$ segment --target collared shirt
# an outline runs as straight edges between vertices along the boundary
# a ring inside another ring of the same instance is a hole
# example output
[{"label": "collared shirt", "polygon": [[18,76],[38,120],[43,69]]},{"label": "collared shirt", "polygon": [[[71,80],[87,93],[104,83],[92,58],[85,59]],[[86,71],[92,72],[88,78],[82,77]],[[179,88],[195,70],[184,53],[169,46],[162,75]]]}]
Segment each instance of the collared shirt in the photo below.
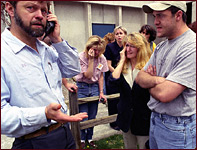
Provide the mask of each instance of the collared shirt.
[{"label": "collared shirt", "polygon": [[70,78],[80,73],[80,65],[78,59],[78,53],[76,49],[68,45],[68,43],[64,41],[59,43],[53,44],[53,46],[56,50],[46,45],[44,42],[36,41],[36,45],[39,53],[27,45],[11,34],[11,32],[7,29],[1,34],[1,133],[11,137],[20,137],[24,135],[32,132],[41,128],[41,127],[49,125],[55,121],[51,121],[46,119],[45,112],[45,107],[51,103],[58,103],[62,105],[61,111],[67,114],[67,109],[62,92],[62,77]]},{"label": "collared shirt", "polygon": [[104,55],[103,54],[99,57],[98,58],[94,58],[93,74],[92,78],[89,79],[84,76],[84,72],[86,72],[88,68],[88,58],[86,56],[84,51],[79,54],[81,69],[81,73],[79,75],[75,76],[75,79],[79,82],[84,82],[90,84],[98,82],[98,81],[100,78],[102,72],[105,72],[109,70],[108,68],[107,61]]},{"label": "collared shirt", "polygon": [[135,68],[132,70],[132,67],[130,61],[128,64],[128,68],[127,73],[122,73],[122,74],[127,82],[131,88],[132,90],[133,84],[134,82],[136,77],[140,70]]}]

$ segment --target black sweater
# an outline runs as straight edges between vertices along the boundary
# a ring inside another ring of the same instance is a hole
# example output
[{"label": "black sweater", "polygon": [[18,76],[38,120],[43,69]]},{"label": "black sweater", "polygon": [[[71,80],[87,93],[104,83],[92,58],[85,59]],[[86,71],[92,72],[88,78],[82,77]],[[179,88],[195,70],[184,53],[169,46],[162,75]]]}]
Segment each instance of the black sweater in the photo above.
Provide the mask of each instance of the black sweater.
[{"label": "black sweater", "polygon": [[133,85],[132,90],[122,74],[121,75],[119,79],[114,79],[111,74],[108,81],[110,84],[114,84],[119,88],[120,92],[120,100],[117,107],[118,109],[118,114],[117,119],[116,121],[120,129],[125,132],[128,132],[129,128],[131,129],[131,133],[135,135],[148,136],[149,134],[150,122],[150,118],[151,112],[147,105],[147,104],[150,99],[150,95],[148,89],[141,88],[139,85],[134,82]]}]

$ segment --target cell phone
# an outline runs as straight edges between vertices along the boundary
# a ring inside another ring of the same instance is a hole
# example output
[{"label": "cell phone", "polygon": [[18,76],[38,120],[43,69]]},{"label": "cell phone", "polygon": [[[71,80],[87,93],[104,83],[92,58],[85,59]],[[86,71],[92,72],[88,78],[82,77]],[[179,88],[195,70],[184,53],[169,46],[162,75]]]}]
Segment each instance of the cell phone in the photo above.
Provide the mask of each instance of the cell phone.
[{"label": "cell phone", "polygon": [[104,104],[105,104],[104,99],[105,98],[101,98],[100,101],[101,102]]},{"label": "cell phone", "polygon": [[47,21],[45,30],[45,34],[48,35],[52,32],[54,31],[55,26],[55,22],[53,21]]},{"label": "cell phone", "polygon": [[46,37],[47,36],[52,32],[54,31],[55,26],[55,22],[53,21],[47,21],[45,29],[45,35],[42,40],[44,40]]},{"label": "cell phone", "polygon": [[73,93],[76,93],[76,90],[74,88],[70,88],[73,90]]}]

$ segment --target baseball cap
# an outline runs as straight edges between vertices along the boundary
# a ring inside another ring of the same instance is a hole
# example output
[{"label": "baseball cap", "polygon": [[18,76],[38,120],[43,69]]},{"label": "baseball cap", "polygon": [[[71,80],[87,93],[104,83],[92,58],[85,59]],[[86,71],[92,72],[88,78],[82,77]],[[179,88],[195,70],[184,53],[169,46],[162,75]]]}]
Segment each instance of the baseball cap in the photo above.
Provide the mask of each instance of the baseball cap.
[{"label": "baseball cap", "polygon": [[152,13],[154,11],[162,11],[167,9],[172,6],[174,6],[178,8],[179,8],[185,12],[186,12],[187,8],[186,3],[185,1],[156,1],[156,2],[144,5],[143,4],[143,8],[142,6],[144,12],[147,13]]}]

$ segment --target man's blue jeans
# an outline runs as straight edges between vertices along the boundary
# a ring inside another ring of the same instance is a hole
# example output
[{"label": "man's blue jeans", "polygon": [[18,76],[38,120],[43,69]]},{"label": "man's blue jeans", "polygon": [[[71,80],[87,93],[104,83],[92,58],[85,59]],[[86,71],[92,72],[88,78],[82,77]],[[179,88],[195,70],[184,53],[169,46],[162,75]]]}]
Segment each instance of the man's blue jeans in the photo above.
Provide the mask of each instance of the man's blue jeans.
[{"label": "man's blue jeans", "polygon": [[152,112],[151,116],[150,131],[149,139],[150,149],[194,149],[196,146],[196,114],[193,115],[188,117],[184,116],[180,117],[176,117],[167,115],[160,114],[155,112]]},{"label": "man's blue jeans", "polygon": [[[99,88],[98,83],[90,84],[89,84],[82,82],[77,82],[78,90],[78,98],[90,97],[95,96],[99,96]],[[82,120],[84,121],[92,119],[95,119],[97,114],[98,106],[98,101],[92,101],[94,102],[89,102],[84,104],[80,104],[79,107],[79,112],[87,112],[88,116],[89,117]],[[81,130],[81,140],[92,140],[93,132],[93,127],[87,129]]]}]

